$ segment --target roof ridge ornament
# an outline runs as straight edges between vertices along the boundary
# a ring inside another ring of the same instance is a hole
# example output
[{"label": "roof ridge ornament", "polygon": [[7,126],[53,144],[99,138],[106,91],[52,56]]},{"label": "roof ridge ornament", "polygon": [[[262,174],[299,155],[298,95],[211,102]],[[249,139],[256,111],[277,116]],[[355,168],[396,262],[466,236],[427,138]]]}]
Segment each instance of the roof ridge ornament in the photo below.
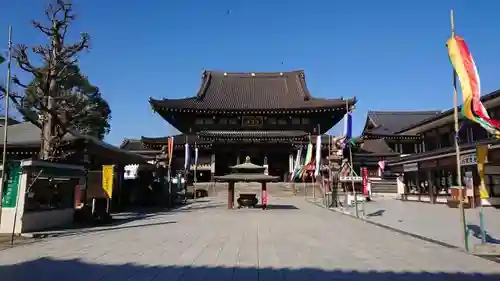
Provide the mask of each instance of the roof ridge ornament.
[{"label": "roof ridge ornament", "polygon": [[246,156],[245,161],[245,163],[251,163],[251,161],[250,156]]}]

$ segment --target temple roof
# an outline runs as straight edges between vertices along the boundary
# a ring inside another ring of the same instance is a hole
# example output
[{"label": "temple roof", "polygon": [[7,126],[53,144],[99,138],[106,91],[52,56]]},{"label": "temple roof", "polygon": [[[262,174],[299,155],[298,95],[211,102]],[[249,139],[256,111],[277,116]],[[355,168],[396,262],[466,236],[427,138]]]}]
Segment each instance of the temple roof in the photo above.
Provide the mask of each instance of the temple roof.
[{"label": "temple roof", "polygon": [[432,118],[441,114],[441,111],[368,111],[367,118],[363,132],[363,135],[371,134],[380,135],[389,135],[394,134],[400,131],[404,128],[417,124],[425,120]]},{"label": "temple roof", "polygon": [[[454,108],[452,108],[435,115],[416,123],[410,124],[401,128],[397,133],[403,133],[421,126],[427,124],[431,123],[440,119],[444,119],[445,118],[453,115],[454,113]],[[485,95],[481,96],[481,101],[488,110],[490,107],[489,102],[493,102],[494,105],[497,102],[493,100],[499,99],[500,95],[500,89]],[[458,110],[460,111],[461,110],[461,106],[459,106]]]},{"label": "temple roof", "polygon": [[368,140],[363,140],[363,142],[360,146],[360,153],[365,153],[384,154],[389,154],[393,153],[394,154],[399,154],[392,150],[384,139],[370,139]]},{"label": "temple roof", "polygon": [[[196,96],[187,98],[177,99],[166,99],[158,100],[150,98],[150,102],[154,110],[178,110],[182,109],[199,110],[258,110],[287,109],[291,110],[296,109],[326,109],[337,108],[344,109],[346,105],[346,100],[340,99],[325,99],[312,97],[306,85],[304,71],[277,72],[262,72],[250,73],[232,72],[205,71],[202,73],[201,86]],[[355,99],[352,99],[347,101],[350,107],[355,103]]]}]

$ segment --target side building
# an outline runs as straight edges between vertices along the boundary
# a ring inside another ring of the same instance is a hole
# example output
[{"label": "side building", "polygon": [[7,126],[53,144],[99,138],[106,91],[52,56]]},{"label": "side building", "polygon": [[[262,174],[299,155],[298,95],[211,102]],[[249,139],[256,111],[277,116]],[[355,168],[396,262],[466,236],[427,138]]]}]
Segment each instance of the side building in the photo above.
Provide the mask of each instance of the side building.
[{"label": "side building", "polygon": [[[477,124],[461,118],[459,122],[459,133],[455,135],[454,126],[453,108],[445,111],[415,112],[369,112],[364,130],[360,139],[360,144],[353,156],[355,166],[368,168],[371,179],[371,187],[372,193],[390,193],[397,194],[402,200],[435,203],[450,203],[452,199],[452,187],[457,185],[457,167],[455,149],[455,138],[457,138],[460,150],[460,155],[462,182],[469,183],[466,201],[470,207],[477,206],[481,203],[485,205],[500,205],[500,147],[500,141],[487,133],[484,129]],[[481,200],[478,195],[479,181],[477,169],[476,146],[485,145],[489,147],[487,159],[486,186],[489,192],[490,198]],[[500,119],[500,90],[483,96],[481,99],[493,119]],[[392,189],[377,187],[385,179],[392,181]],[[392,177],[398,176],[397,182]]]},{"label": "side building", "polygon": [[[309,91],[303,71],[279,72],[256,72],[240,73],[204,71],[201,78],[201,85],[196,96],[180,99],[149,99],[152,109],[183,134],[174,136],[174,153],[172,169],[183,169],[184,161],[184,143],[189,143],[192,148],[199,147],[199,156],[197,170],[197,181],[210,181],[211,176],[228,174],[230,166],[243,162],[246,156],[250,156],[254,164],[268,165],[269,174],[281,177],[285,181],[292,168],[297,149],[310,141],[315,142],[316,135],[322,135],[323,156],[327,157],[329,136],[323,135],[342,119],[347,109],[355,105],[356,99],[325,99],[313,97]],[[155,138],[143,137],[139,140],[125,140],[121,147],[143,154],[158,154],[167,143],[168,137]]]}]

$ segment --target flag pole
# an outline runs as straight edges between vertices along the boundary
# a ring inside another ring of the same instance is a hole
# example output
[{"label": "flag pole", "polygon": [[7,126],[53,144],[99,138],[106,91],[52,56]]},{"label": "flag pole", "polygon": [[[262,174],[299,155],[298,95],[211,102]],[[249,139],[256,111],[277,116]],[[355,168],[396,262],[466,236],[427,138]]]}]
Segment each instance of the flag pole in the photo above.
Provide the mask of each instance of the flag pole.
[{"label": "flag pole", "polygon": [[[459,134],[458,102],[457,85],[457,79],[455,70],[453,68],[453,89],[454,111],[454,121],[455,137],[455,146],[457,169],[457,182],[459,190],[459,202],[460,224],[461,230],[463,243],[465,251],[469,252],[469,246],[467,234],[467,230],[465,217],[464,204],[464,188],[462,184],[461,166],[460,157],[460,151],[458,134]],[[452,39],[455,35],[454,12],[451,8],[450,15],[451,29],[451,33]]]},{"label": "flag pole", "polygon": [[11,71],[12,49],[12,25],[9,25],[8,34],[8,47],[7,70],[7,78],[5,90],[5,97],[4,95],[5,102],[4,131],[3,147],[2,164],[2,181],[0,184],[0,226],[1,224],[2,207],[3,195],[3,189],[7,181],[6,170],[7,168],[6,163],[7,159],[6,155],[7,155],[8,131],[8,124],[9,98],[11,79]]},{"label": "flag pole", "polygon": [[[359,212],[357,202],[357,194],[354,181],[354,169],[352,153],[352,146],[348,139],[347,142],[347,144],[349,148],[349,158],[351,170],[350,177],[351,175],[351,180],[353,192],[354,201],[355,213],[356,218],[359,218]],[[349,109],[348,100],[346,100],[346,114],[347,118],[349,118],[349,116],[347,114],[349,114]]]}]

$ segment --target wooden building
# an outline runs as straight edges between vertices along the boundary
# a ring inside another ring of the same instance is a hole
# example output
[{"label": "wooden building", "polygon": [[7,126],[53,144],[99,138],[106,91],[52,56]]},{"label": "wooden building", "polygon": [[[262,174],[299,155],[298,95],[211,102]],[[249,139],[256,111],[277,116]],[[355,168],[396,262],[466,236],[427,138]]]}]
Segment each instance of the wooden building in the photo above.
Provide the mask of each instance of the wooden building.
[{"label": "wooden building", "polygon": [[390,174],[390,170],[385,169],[385,162],[390,159],[403,155],[415,153],[418,149],[418,145],[421,139],[420,135],[400,135],[399,132],[405,128],[411,126],[429,118],[439,115],[440,111],[368,111],[364,127],[361,136],[356,140],[357,145],[353,150],[353,164],[355,171],[361,172],[361,168],[366,168],[371,186],[370,187],[373,193],[397,194],[397,185],[396,178]]},{"label": "wooden building", "polygon": [[[477,145],[489,145],[488,164],[493,171],[500,162],[500,141],[492,137],[481,127],[477,124],[461,118],[459,134],[455,136],[453,108],[442,112],[369,112],[360,143],[360,148],[354,153],[355,165],[368,166],[372,177],[378,176],[382,179],[388,175],[399,175],[398,184],[392,192],[399,194],[403,200],[420,201],[434,203],[447,203],[450,198],[450,187],[457,185],[457,179],[455,145],[455,137],[458,138],[461,154],[460,158],[462,169],[462,182],[472,181],[472,185],[468,193],[471,206],[478,205],[479,201],[476,150]],[[486,175],[486,184],[491,198],[481,202],[486,205],[500,205],[500,176],[494,173]],[[496,91],[482,97],[482,101],[493,119],[500,119],[500,91]],[[385,174],[381,174],[377,161],[384,161]]]},{"label": "wooden building", "polygon": [[[184,145],[187,141],[193,149],[198,146],[199,153],[197,181],[209,181],[212,174],[221,175],[229,173],[229,166],[242,163],[246,156],[250,156],[253,163],[269,166],[269,174],[279,176],[282,180],[286,180],[298,147],[307,144],[311,139],[314,143],[316,135],[322,135],[323,154],[326,158],[329,137],[324,134],[342,119],[348,107],[355,105],[356,99],[326,99],[313,97],[309,91],[303,71],[280,72],[232,73],[228,72],[204,71],[201,76],[201,85],[196,95],[188,98],[178,99],[150,99],[149,101],[154,111],[182,133],[174,138],[174,147],[173,170],[182,169],[184,164]],[[139,140],[125,140],[121,147],[144,154],[158,153],[167,143],[167,137],[155,138],[143,137]]]},{"label": "wooden building", "polygon": [[[86,172],[86,195],[88,199],[94,197],[103,198],[105,195],[102,189],[102,165],[115,165],[115,177],[116,183],[113,189],[114,194],[112,207],[116,210],[124,203],[125,197],[121,182],[122,182],[124,166],[128,164],[146,164],[149,158],[130,151],[121,149],[90,136],[82,135],[76,132],[66,134],[63,139],[66,144],[62,149],[67,153],[68,157],[62,161],[58,161],[59,164],[67,164],[83,166]],[[35,125],[29,122],[9,122],[7,144],[7,160],[26,160],[28,159],[37,160],[39,155],[40,147],[41,130]],[[49,193],[53,190],[47,189],[42,186],[39,193]],[[4,132],[3,127],[0,131],[0,139],[3,139]],[[33,198],[37,199],[36,190]],[[44,194],[43,200],[49,195]],[[0,150],[4,145],[0,143]],[[36,181],[42,182],[41,178]]]}]

